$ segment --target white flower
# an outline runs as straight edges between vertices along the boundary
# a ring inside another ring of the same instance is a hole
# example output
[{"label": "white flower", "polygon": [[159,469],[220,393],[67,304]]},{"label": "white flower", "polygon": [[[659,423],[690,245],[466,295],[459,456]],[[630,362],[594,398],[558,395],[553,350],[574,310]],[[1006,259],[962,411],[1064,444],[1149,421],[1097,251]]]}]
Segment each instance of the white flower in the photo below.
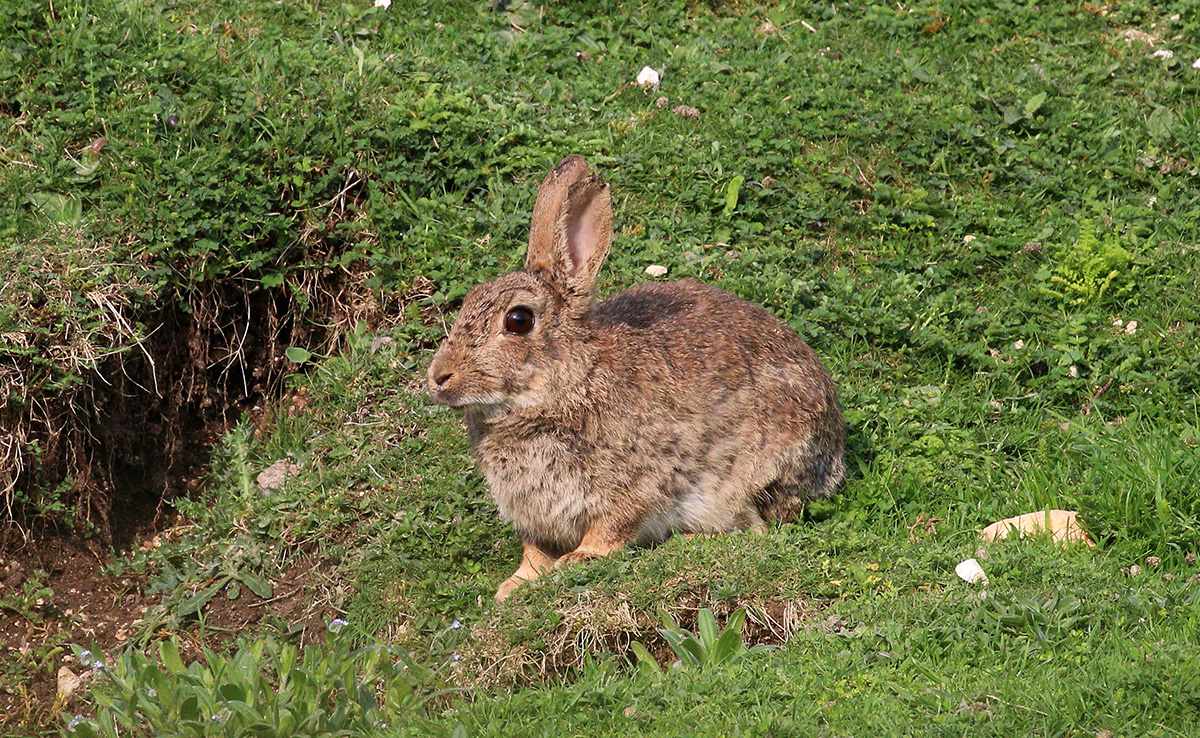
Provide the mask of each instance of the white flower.
[{"label": "white flower", "polygon": [[973,235],[967,235],[963,237],[964,243],[971,243],[975,241],[977,237]]},{"label": "white flower", "polygon": [[1132,335],[1136,332],[1138,325],[1137,321],[1131,320],[1125,325],[1124,332],[1129,335]]},{"label": "white flower", "polygon": [[1017,340],[1013,345],[1014,350],[1020,351],[1024,348],[1025,344],[1023,340]]},{"label": "white flower", "polygon": [[1153,57],[1167,59],[1173,58],[1174,54],[1172,51],[1165,49],[1159,49],[1153,53]]},{"label": "white flower", "polygon": [[656,70],[646,65],[639,73],[636,80],[637,85],[643,87],[650,87],[655,90],[658,90],[660,85],[660,75]]},{"label": "white flower", "polygon": [[1192,67],[1194,69],[1200,70],[1200,58],[1198,58],[1193,62]]},{"label": "white flower", "polygon": [[1069,368],[1069,376],[1072,378],[1078,378],[1078,370],[1076,365],[1070,365]]},{"label": "white flower", "polygon": [[388,9],[391,4],[391,0],[374,0],[374,7]]}]

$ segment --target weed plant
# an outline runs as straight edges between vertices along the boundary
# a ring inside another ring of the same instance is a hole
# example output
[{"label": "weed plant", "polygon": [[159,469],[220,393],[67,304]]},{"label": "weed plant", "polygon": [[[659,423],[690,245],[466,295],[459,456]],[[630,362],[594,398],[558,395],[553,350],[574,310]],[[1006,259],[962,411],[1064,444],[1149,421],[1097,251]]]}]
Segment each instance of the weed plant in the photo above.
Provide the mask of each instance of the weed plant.
[{"label": "weed plant", "polygon": [[436,673],[401,650],[375,644],[356,648],[346,621],[333,620],[326,642],[303,649],[271,638],[241,640],[228,656],[206,649],[202,660],[184,664],[177,638],[160,641],[154,660],[135,650],[128,650],[113,664],[99,650],[75,648],[77,660],[92,671],[96,683],[93,692],[98,710],[94,718],[76,715],[68,723],[67,734],[78,738],[115,737],[122,735],[297,736],[360,735],[388,728],[389,723],[419,724],[424,721],[423,704],[439,695],[433,688]]}]

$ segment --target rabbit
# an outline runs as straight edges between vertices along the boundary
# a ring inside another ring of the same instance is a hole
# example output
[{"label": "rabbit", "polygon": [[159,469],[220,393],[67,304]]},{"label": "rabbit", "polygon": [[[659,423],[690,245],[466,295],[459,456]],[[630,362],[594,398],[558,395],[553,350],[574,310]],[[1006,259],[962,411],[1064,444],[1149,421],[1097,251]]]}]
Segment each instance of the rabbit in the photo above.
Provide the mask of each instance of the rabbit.
[{"label": "rabbit", "polygon": [[612,216],[609,187],[578,155],[570,155],[548,173],[537,192],[524,268],[473,288],[463,299],[460,313],[427,370],[431,400],[464,411],[470,445],[502,517],[512,523],[524,547],[520,567],[496,591],[497,603],[546,571],[609,554],[630,545],[653,545],[675,533],[708,534],[745,530],[765,532],[767,522],[793,520],[808,500],[832,495],[843,481],[845,428],[833,378],[807,344],[785,324],[763,308],[693,279],[642,284],[597,303],[597,277],[612,242]]}]

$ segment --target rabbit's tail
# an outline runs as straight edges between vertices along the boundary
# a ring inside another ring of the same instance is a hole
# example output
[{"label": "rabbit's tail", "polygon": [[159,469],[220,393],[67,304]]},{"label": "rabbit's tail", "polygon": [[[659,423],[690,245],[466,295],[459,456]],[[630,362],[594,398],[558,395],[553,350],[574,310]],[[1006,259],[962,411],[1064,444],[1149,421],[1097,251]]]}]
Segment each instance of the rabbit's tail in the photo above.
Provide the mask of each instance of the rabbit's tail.
[{"label": "rabbit's tail", "polygon": [[821,428],[809,438],[807,444],[797,447],[789,458],[784,460],[774,481],[766,485],[757,503],[759,513],[764,521],[786,522],[796,519],[803,511],[808,500],[828,497],[835,493],[843,483],[846,469],[844,455],[845,433],[844,426],[839,421]]}]

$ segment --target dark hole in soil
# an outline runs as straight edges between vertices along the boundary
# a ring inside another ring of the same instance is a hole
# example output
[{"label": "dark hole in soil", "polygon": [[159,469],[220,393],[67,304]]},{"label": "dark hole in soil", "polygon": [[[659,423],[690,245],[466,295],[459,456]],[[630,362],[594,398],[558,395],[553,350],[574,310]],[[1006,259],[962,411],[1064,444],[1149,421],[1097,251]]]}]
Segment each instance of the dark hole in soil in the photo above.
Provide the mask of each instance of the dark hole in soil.
[{"label": "dark hole in soil", "polygon": [[[85,377],[86,387],[60,399],[60,406],[42,415],[48,419],[30,429],[42,453],[40,464],[20,479],[28,498],[50,503],[17,509],[16,527],[43,535],[90,538],[97,549],[124,551],[171,521],[173,501],[200,488],[213,446],[244,412],[277,391],[287,367],[285,347],[323,338],[307,325],[297,332],[292,302],[285,292],[262,290],[246,293],[234,284],[142,318],[148,336],[139,346],[106,359],[94,375]],[[52,512],[65,506],[74,513],[55,519]]]},{"label": "dark hole in soil", "polygon": [[[0,629],[0,664],[0,682],[20,685],[20,689],[0,689],[0,731],[14,719],[25,728],[57,721],[53,711],[57,669],[67,653],[62,643],[94,644],[113,656],[133,634],[145,609],[156,601],[139,577],[113,575],[108,563],[112,551],[126,554],[174,522],[173,501],[201,490],[214,445],[242,414],[277,392],[290,365],[283,354],[288,345],[319,345],[325,329],[293,318],[294,303],[284,290],[246,292],[239,283],[230,285],[140,318],[148,336],[137,348],[108,357],[77,389],[40,408],[40,424],[32,422],[29,436],[41,451],[40,462],[20,479],[26,498],[50,503],[16,510],[16,519],[0,525],[0,604]],[[242,628],[250,616],[227,615],[232,627]],[[260,618],[265,610],[252,609],[250,615]],[[54,515],[64,508],[74,514]],[[303,589],[292,586],[293,597]]]}]

